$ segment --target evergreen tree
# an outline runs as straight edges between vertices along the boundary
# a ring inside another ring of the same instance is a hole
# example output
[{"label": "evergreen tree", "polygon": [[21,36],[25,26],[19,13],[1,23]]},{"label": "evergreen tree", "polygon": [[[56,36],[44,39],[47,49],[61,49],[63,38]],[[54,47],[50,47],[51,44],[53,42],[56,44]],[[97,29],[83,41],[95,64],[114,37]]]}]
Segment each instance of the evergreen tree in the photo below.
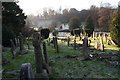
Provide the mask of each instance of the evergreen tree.
[{"label": "evergreen tree", "polygon": [[88,16],[85,22],[85,26],[84,29],[85,31],[88,35],[89,36],[93,33],[94,29],[94,26],[92,18],[89,16]]},{"label": "evergreen tree", "polygon": [[17,2],[2,2],[2,45],[5,46],[10,46],[10,39],[13,39],[14,37],[14,36],[18,35],[21,30],[24,26],[25,25],[25,21],[26,17],[22,11],[23,11],[23,10],[19,8],[19,6],[15,3]]},{"label": "evergreen tree", "polygon": [[74,29],[79,28],[80,24],[80,21],[78,17],[72,17],[69,22],[69,24],[68,22],[69,28],[70,30]]},{"label": "evergreen tree", "polygon": [[114,42],[119,46],[120,46],[120,13],[116,13],[114,17],[112,18],[110,28],[111,37]]}]

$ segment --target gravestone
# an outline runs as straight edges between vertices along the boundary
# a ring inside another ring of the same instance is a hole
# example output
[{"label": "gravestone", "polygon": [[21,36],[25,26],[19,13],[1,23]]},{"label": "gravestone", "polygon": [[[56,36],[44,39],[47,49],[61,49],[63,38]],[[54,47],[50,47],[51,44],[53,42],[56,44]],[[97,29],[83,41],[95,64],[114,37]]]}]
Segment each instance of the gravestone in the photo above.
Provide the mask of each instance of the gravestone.
[{"label": "gravestone", "polygon": [[55,49],[55,37],[53,37],[53,45]]},{"label": "gravestone", "polygon": [[88,47],[90,47],[91,40],[88,40]]},{"label": "gravestone", "polygon": [[42,52],[40,44],[41,46],[41,37],[40,36],[37,32],[33,34],[33,43],[35,56],[36,69],[36,73],[43,73],[43,63]]},{"label": "gravestone", "polygon": [[104,51],[104,44],[98,44],[98,42],[95,42],[94,44],[94,48],[101,51]]},{"label": "gravestone", "polygon": [[29,63],[25,63],[21,65],[20,78],[20,80],[33,80],[34,78],[34,74],[32,70],[31,64]]},{"label": "gravestone", "polygon": [[58,51],[59,53],[58,46],[57,37],[55,36],[54,40],[55,44],[55,48],[58,54]]},{"label": "gravestone", "polygon": [[19,37],[20,45],[20,50],[21,52],[24,48],[23,43],[23,36],[21,32]]},{"label": "gravestone", "polygon": [[76,49],[76,38],[75,36],[74,42],[74,46],[73,47],[75,51]]},{"label": "gravestone", "polygon": [[97,49],[98,49],[98,42],[94,42],[94,48]]},{"label": "gravestone", "polygon": [[28,41],[26,42],[28,49],[30,49],[30,45],[29,45]]},{"label": "gravestone", "polygon": [[10,39],[11,45],[11,52],[13,56],[14,59],[17,55],[17,53],[15,49],[16,49],[15,45],[12,39]]},{"label": "gravestone", "polygon": [[83,41],[83,55],[85,59],[89,59],[88,48],[88,38],[86,36]]},{"label": "gravestone", "polygon": [[[42,41],[41,40],[41,35],[40,34],[36,32],[36,33],[33,34],[33,43],[35,56],[36,70],[35,78],[39,79],[37,80],[41,79],[48,80],[48,73],[47,75],[46,70],[44,70],[44,65],[46,64],[43,63],[43,59],[41,45]],[[47,67],[46,65],[45,67]]]},{"label": "gravestone", "polygon": [[103,40],[101,36],[100,39],[100,44],[103,44]]},{"label": "gravestone", "polygon": [[[24,49],[24,43],[25,40],[22,34],[21,32],[19,38],[20,45],[20,49],[18,53],[21,54],[25,54],[29,52],[25,50]],[[24,39],[24,41],[22,40]]]},{"label": "gravestone", "polygon": [[99,50],[104,51],[104,44],[100,44]]},{"label": "gravestone", "polygon": [[46,44],[47,43],[43,42],[43,48],[44,58],[47,65],[48,63],[48,61],[46,48]]},{"label": "gravestone", "polygon": [[107,40],[107,34],[104,34],[103,36],[103,40],[106,44]]},{"label": "gravestone", "polygon": [[68,47],[70,44],[70,39],[68,35],[67,43]]},{"label": "gravestone", "polygon": [[17,38],[17,45],[20,46],[19,36],[17,36],[16,40]]},{"label": "gravestone", "polygon": [[46,68],[44,69],[46,69],[48,74],[52,73],[51,72],[49,67],[47,54],[46,44],[47,43],[43,42],[43,50],[44,56],[45,64],[42,64],[45,66],[42,66]]},{"label": "gravestone", "polygon": [[18,46],[18,42],[16,37],[14,38],[15,40],[15,45]]}]

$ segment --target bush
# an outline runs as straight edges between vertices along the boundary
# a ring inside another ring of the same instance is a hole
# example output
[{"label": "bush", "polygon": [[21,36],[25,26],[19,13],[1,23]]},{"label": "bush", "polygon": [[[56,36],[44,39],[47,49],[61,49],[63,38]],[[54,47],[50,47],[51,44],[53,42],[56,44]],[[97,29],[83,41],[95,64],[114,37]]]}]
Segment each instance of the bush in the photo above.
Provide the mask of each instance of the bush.
[{"label": "bush", "polygon": [[18,35],[21,30],[24,26],[25,24],[25,20],[27,16],[25,16],[25,15],[22,11],[24,10],[20,9],[20,8],[17,4],[16,2],[2,2],[2,45],[6,47],[10,47],[11,43],[10,44],[10,39],[14,39],[14,37]]},{"label": "bush", "polygon": [[72,17],[69,22],[68,24],[69,26],[70,31],[71,30],[77,28],[79,28],[80,24],[80,21],[78,17]]},{"label": "bush", "polygon": [[79,36],[80,36],[80,31],[81,33],[80,29],[74,29],[74,35]]},{"label": "bush", "polygon": [[79,30],[81,29],[75,29],[71,30],[71,35],[74,36],[75,35],[76,36],[80,36],[81,31]]},{"label": "bush", "polygon": [[85,27],[85,31],[88,35],[89,38],[92,34],[94,30],[93,20],[92,20],[91,16],[89,16],[86,18],[85,25],[86,23]]},{"label": "bush", "polygon": [[94,30],[85,30],[86,34],[88,34],[88,38],[89,37],[92,35],[93,31]]},{"label": "bush", "polygon": [[49,36],[50,30],[48,29],[42,29],[41,32],[41,36],[45,39],[47,39]]},{"label": "bush", "polygon": [[113,18],[112,17],[110,28],[111,37],[114,42],[119,46],[120,46],[120,14],[118,13],[117,12]]},{"label": "bush", "polygon": [[70,31],[72,36],[74,36],[74,33],[72,29],[71,31]]},{"label": "bush", "polygon": [[2,39],[2,45],[5,47],[10,47],[11,45],[10,39],[14,39],[14,33],[11,28],[8,27],[8,28],[4,26],[2,29],[2,36],[3,34]]}]

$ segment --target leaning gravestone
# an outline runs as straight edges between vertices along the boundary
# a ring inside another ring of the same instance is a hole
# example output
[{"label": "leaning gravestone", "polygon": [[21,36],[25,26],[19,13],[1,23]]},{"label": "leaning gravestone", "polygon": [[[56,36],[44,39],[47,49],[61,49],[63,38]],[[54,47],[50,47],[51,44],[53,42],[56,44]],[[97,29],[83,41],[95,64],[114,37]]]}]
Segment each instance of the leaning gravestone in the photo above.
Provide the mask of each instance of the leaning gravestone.
[{"label": "leaning gravestone", "polygon": [[104,51],[104,44],[100,44],[100,46],[99,50]]},{"label": "leaning gravestone", "polygon": [[45,78],[45,80],[49,79],[48,78],[48,76],[46,72],[45,71],[44,69],[43,71],[43,58],[42,53],[41,44],[42,40],[41,42],[41,37],[39,33],[37,33],[37,32],[33,34],[33,43],[35,56],[36,70],[36,72],[35,77],[38,78]]},{"label": "leaning gravestone", "polygon": [[20,45],[20,50],[21,52],[24,48],[23,41],[23,36],[21,32],[19,37]]},{"label": "leaning gravestone", "polygon": [[43,48],[44,58],[47,65],[48,63],[48,61],[46,48],[46,44],[47,43],[43,42]]},{"label": "leaning gravestone", "polygon": [[83,56],[86,58],[84,59],[89,59],[88,48],[88,38],[86,36],[83,41]]},{"label": "leaning gravestone", "polygon": [[94,42],[94,48],[97,49],[98,49],[98,42]]},{"label": "leaning gravestone", "polygon": [[55,49],[55,37],[53,37],[53,45]]},{"label": "leaning gravestone", "polygon": [[57,37],[55,35],[55,48],[58,54],[58,51],[59,53],[58,46]]},{"label": "leaning gravestone", "polygon": [[19,54],[25,54],[29,52],[25,50],[24,50],[23,37],[22,33],[21,32],[19,37],[20,45],[20,49]]},{"label": "leaning gravestone", "polygon": [[42,73],[43,72],[43,68],[42,63],[43,65],[42,52],[40,44],[41,46],[41,39],[39,34],[37,33],[36,32],[33,36],[33,43],[35,56],[36,68],[36,72],[38,73]]},{"label": "leaning gravestone", "polygon": [[44,41],[43,43],[43,48],[44,58],[45,64],[44,62],[45,69],[46,69],[48,74],[50,74],[51,73],[50,68],[48,62],[47,51],[46,47],[46,43]]},{"label": "leaning gravestone", "polygon": [[10,39],[11,45],[11,52],[13,56],[14,59],[17,55],[17,53],[15,49],[16,48],[14,43],[12,39]]}]

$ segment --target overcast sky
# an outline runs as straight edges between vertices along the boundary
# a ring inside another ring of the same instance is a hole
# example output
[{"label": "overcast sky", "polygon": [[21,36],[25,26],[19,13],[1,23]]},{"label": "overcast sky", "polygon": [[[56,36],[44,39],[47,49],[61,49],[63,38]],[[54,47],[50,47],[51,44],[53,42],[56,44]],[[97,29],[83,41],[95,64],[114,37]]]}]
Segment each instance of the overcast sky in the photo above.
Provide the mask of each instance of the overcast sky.
[{"label": "overcast sky", "polygon": [[51,8],[55,10],[58,10],[60,7],[60,5],[62,9],[66,8],[70,9],[68,8],[75,8],[80,11],[80,10],[85,9],[91,8],[90,7],[91,5],[95,5],[99,7],[101,2],[104,3],[109,3],[113,6],[117,6],[119,1],[120,1],[120,0],[19,0],[18,6],[19,4],[21,9],[22,8],[26,15],[31,14],[35,14],[35,15],[41,12],[42,12],[43,8]]}]

